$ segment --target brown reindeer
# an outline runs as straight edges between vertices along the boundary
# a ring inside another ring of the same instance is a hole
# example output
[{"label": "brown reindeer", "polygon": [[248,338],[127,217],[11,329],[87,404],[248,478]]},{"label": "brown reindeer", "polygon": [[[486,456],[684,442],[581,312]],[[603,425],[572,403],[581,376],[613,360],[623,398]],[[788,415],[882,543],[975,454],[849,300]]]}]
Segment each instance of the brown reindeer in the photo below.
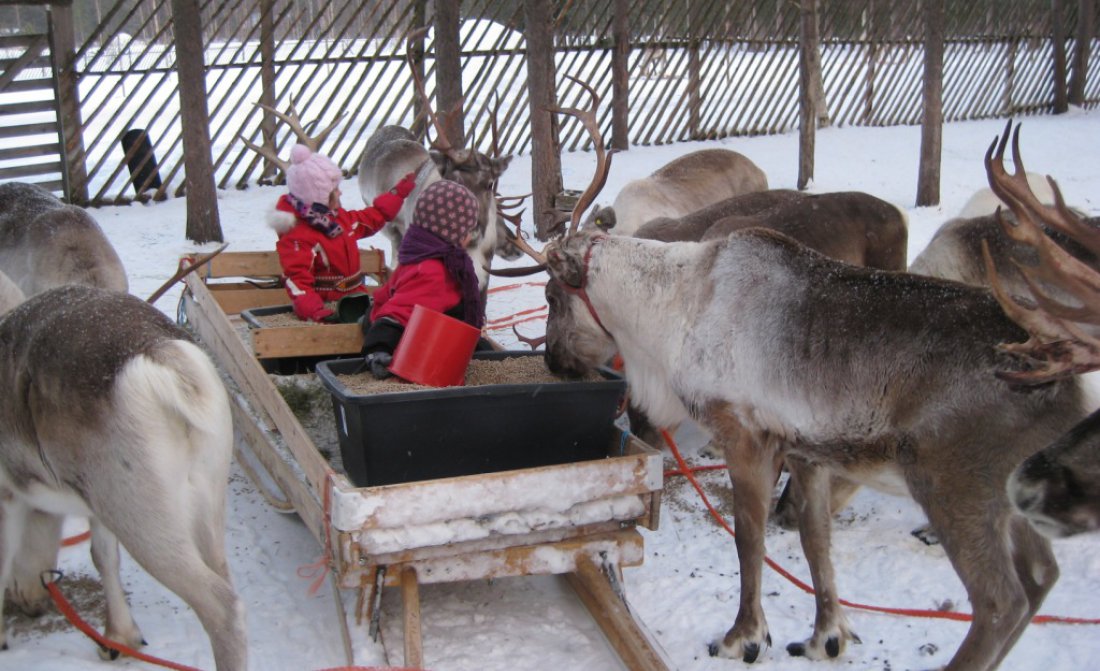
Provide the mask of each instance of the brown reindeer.
[{"label": "brown reindeer", "polygon": [[40,610],[46,592],[26,575],[30,562],[12,568],[18,554],[58,545],[63,515],[88,516],[92,532],[91,553],[106,592],[106,637],[135,649],[145,642],[130,612],[119,576],[119,542],[149,574],[181,597],[194,610],[210,639],[217,671],[247,670],[244,610],[232,586],[224,549],[226,489],[233,442],[229,400],[214,365],[183,331],[152,306],[128,294],[70,284],[38,294],[9,312],[0,324],[0,443],[0,584],[11,586],[12,575],[29,580],[8,590],[12,600],[31,611]]},{"label": "brown reindeer", "polygon": [[681,217],[728,198],[769,188],[767,178],[763,171],[749,159],[740,153],[724,149],[705,149],[689,153],[670,162],[646,177],[629,182],[619,192],[612,206],[597,208],[590,221],[600,228],[618,235],[632,236],[646,222],[659,217]]},{"label": "brown reindeer", "polygon": [[[781,234],[755,227],[706,243],[664,243],[576,230],[577,214],[570,235],[547,246],[545,257],[551,281],[562,289],[547,324],[547,363],[555,371],[579,372],[597,366],[616,350],[622,357],[633,400],[659,425],[672,426],[690,418],[704,426],[724,449],[733,486],[741,591],[740,609],[732,629],[711,647],[712,654],[755,661],[771,639],[760,601],[765,522],[778,457],[785,457],[802,500],[798,526],[816,592],[817,614],[810,639],[787,646],[791,654],[820,658],[839,656],[854,636],[840,607],[829,554],[829,479],[834,476],[915,498],[939,533],[946,553],[969,594],[975,618],[946,670],[988,671],[997,668],[1039,608],[1059,573],[1048,542],[1014,511],[1004,487],[1014,465],[1082,419],[1087,414],[1080,384],[1074,378],[1054,381],[1036,390],[996,376],[1026,369],[996,347],[1024,336],[989,293],[976,287],[909,274],[856,267],[829,259]],[[680,326],[673,335],[648,323],[654,311]]]},{"label": "brown reindeer", "polygon": [[[992,164],[991,187],[1007,203],[1015,217],[1010,218],[999,213],[996,218],[1005,237],[1030,251],[1035,263],[1018,265],[1007,282],[992,245],[983,242],[984,264],[994,293],[1009,316],[1027,330],[1028,341],[1002,346],[1013,358],[1013,365],[998,375],[1011,383],[1033,385],[1040,391],[1073,375],[1100,369],[1100,271],[1095,260],[1100,253],[1100,227],[1066,207],[1055,182],[1048,178],[1055,205],[1049,207],[1036,196],[1025,174],[1019,152],[1019,126],[1013,135],[1014,174],[1007,174],[1002,165]],[[1007,487],[1010,500],[1034,526],[1048,536],[1059,537],[1100,529],[1100,411],[1095,412],[1025,461],[1010,476]],[[1028,290],[1019,290],[1020,277]],[[1004,142],[1011,127],[1006,126]]]}]

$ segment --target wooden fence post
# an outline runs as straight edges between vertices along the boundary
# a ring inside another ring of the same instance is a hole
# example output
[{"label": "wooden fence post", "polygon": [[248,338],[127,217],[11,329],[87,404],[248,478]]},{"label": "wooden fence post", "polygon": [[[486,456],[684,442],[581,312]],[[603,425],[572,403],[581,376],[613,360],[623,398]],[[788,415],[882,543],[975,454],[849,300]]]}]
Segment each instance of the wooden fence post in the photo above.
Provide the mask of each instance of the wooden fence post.
[{"label": "wooden fence post", "polygon": [[204,50],[199,0],[172,0],[173,24],[179,86],[178,96],[180,101],[187,209],[186,237],[198,243],[224,241],[217,205],[215,181],[213,171],[205,79]]},{"label": "wooden fence post", "polygon": [[1054,79],[1053,90],[1053,113],[1058,114],[1068,112],[1067,83],[1067,63],[1065,45],[1064,5],[1062,0],[1051,0],[1053,56],[1053,73]]},{"label": "wooden fence post", "polygon": [[72,6],[68,4],[51,4],[48,11],[51,59],[56,89],[55,93],[58,105],[58,115],[62,130],[62,179],[65,198],[71,204],[86,204],[89,199],[88,181],[85,146],[83,140],[83,126],[77,77],[75,71],[75,40],[73,26]]},{"label": "wooden fence post", "polygon": [[813,58],[810,54],[818,49],[818,43],[816,12],[816,0],[801,0],[800,7],[799,72],[799,166],[797,184],[798,190],[804,190],[813,178],[817,111],[820,103],[816,100],[819,92],[813,83]]},{"label": "wooden fence post", "polygon": [[545,0],[525,0],[529,103],[532,155],[532,212],[538,240],[546,240],[555,222],[555,198],[562,190],[560,147],[557,117],[548,109],[557,105],[556,98],[552,16],[549,5]]},{"label": "wooden fence post", "polygon": [[631,49],[629,16],[630,0],[615,0],[612,31],[614,44],[612,54],[612,127],[611,148],[618,150],[626,150],[630,148],[629,131],[629,81],[628,62]]},{"label": "wooden fence post", "polygon": [[[410,40],[406,45],[407,52],[410,68],[415,71],[421,81],[425,81],[426,69],[424,64],[425,44],[424,32]],[[422,140],[427,139],[427,128],[429,124],[425,107],[426,103],[418,94],[413,96],[413,123],[410,129],[413,135]],[[415,0],[412,22],[410,32],[427,25],[427,0]]]},{"label": "wooden fence post", "polygon": [[[274,60],[275,56],[274,0],[261,0],[261,24],[260,37],[261,59],[261,103],[273,109],[276,103]],[[276,132],[277,123],[274,113],[264,108],[260,124],[263,146],[271,149],[273,153],[277,153]],[[259,183],[264,184],[272,182],[272,177],[277,173],[277,166],[265,157]]]},{"label": "wooden fence post", "polygon": [[1078,106],[1083,106],[1085,102],[1085,89],[1090,51],[1090,44],[1093,33],[1093,0],[1078,0],[1078,10],[1076,40],[1069,84],[1069,103]]},{"label": "wooden fence post", "polygon": [[945,0],[924,0],[925,50],[924,58],[923,107],[920,158],[916,206],[937,205],[940,200],[940,169],[942,145],[942,98],[945,16]]},{"label": "wooden fence post", "polygon": [[456,149],[466,147],[465,136],[464,113],[461,106],[463,98],[461,52],[459,41],[460,2],[435,2],[435,35],[434,39],[436,60],[436,109],[447,128],[447,138]]}]

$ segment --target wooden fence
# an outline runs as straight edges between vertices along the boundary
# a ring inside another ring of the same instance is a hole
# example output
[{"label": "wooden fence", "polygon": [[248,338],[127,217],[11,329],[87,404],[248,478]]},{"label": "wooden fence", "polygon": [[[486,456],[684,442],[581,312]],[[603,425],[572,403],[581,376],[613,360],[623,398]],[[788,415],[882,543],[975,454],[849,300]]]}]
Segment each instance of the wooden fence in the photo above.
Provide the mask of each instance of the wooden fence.
[{"label": "wooden fence", "polygon": [[[463,113],[455,122],[465,145],[490,151],[496,119],[498,150],[509,155],[532,151],[526,27],[535,0],[463,0],[457,76],[435,76],[445,66],[432,32],[413,42],[408,54],[404,36],[415,26],[433,26],[432,5],[423,0],[200,0],[204,44],[187,45],[204,51],[211,151],[217,187],[242,187],[273,178],[271,166],[243,146],[242,137],[287,154],[293,137],[253,103],[262,101],[283,110],[293,102],[302,118],[324,124],[342,118],[323,149],[346,170],[354,173],[367,136],[385,123],[419,128],[421,110],[411,83],[409,62],[424,73],[428,90],[441,101],[463,99]],[[790,131],[798,127],[799,5],[785,0],[637,0],[552,2],[553,94],[564,106],[586,105],[585,94],[568,76],[590,83],[603,99],[599,119],[605,134],[619,147]],[[22,173],[27,151],[7,161],[0,147],[0,179],[40,180],[62,187],[69,201],[94,204],[179,195],[184,187],[182,137],[171,0],[85,0],[58,8],[69,23],[71,68],[60,67],[75,100],[57,99],[68,137],[38,144],[67,147],[65,181],[38,168]],[[1076,103],[1090,108],[1100,102],[1099,53],[1079,32],[1078,10],[1095,0],[948,0],[943,105],[945,121],[1051,112],[1055,103],[1056,33],[1070,56],[1071,83],[1084,83]],[[833,125],[892,125],[920,123],[923,41],[920,3],[879,0],[818,0],[824,118]],[[20,56],[0,42],[0,106],[22,104],[19,81],[50,76],[45,62],[30,63],[8,78]],[[47,34],[46,7],[0,7],[0,26],[18,25],[22,34]],[[589,139],[575,119],[554,118],[563,151],[584,149]],[[13,113],[0,117],[0,138],[7,138],[9,126],[34,124],[34,116]],[[616,70],[616,49],[627,66]]]}]

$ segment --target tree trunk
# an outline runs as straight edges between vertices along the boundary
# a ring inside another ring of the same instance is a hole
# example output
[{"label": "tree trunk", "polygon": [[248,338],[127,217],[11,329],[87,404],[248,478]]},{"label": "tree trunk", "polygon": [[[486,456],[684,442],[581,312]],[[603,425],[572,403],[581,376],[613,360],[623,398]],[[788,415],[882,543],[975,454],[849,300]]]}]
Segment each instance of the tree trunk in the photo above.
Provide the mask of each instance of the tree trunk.
[{"label": "tree trunk", "polygon": [[447,129],[447,140],[457,149],[466,147],[462,103],[463,96],[462,81],[461,51],[459,42],[460,2],[435,2],[435,9],[436,97],[436,110]]},{"label": "tree trunk", "polygon": [[823,76],[821,56],[819,10],[818,4],[815,0],[810,10],[812,22],[809,27],[812,31],[808,40],[808,51],[807,55],[813,96],[814,113],[818,127],[828,127],[831,123],[823,81]]},{"label": "tree trunk", "polygon": [[[261,61],[261,76],[262,88],[260,94],[261,103],[273,109],[276,103],[274,58],[275,60],[274,0],[261,0],[261,29],[260,33]],[[277,154],[276,135],[277,122],[273,112],[264,109],[260,126],[264,145]],[[265,158],[264,165],[259,181],[260,184],[271,184],[276,176],[277,165]]]},{"label": "tree trunk", "polygon": [[797,184],[798,190],[805,190],[813,178],[816,123],[815,118],[818,107],[816,99],[817,91],[813,85],[812,60],[811,52],[816,50],[816,0],[801,0],[800,19],[799,84],[799,166]]},{"label": "tree trunk", "polygon": [[1068,109],[1067,86],[1067,65],[1065,45],[1064,8],[1062,0],[1051,0],[1052,25],[1054,93],[1053,100],[1053,110],[1055,114],[1065,113]]},{"label": "tree trunk", "polygon": [[923,8],[925,29],[925,47],[923,87],[923,110],[920,159],[916,206],[929,206],[938,204],[940,200],[940,176],[942,141],[942,98],[945,14],[945,0],[926,0]]},{"label": "tree trunk", "polygon": [[172,0],[173,22],[178,78],[184,161],[186,199],[187,205],[186,238],[199,243],[224,240],[220,224],[212,162],[203,47],[203,40],[199,0]]},{"label": "tree trunk", "polygon": [[548,109],[556,106],[553,25],[549,4],[543,0],[525,0],[526,33],[528,68],[529,108],[532,145],[532,210],[538,239],[547,240],[555,223],[555,198],[562,190],[560,147],[557,117]]},{"label": "tree trunk", "polygon": [[629,83],[628,62],[631,49],[629,15],[630,0],[615,0],[614,4],[612,68],[612,126],[611,149],[626,150],[630,148],[629,133]]},{"label": "tree trunk", "polygon": [[1078,17],[1076,39],[1069,85],[1069,103],[1078,106],[1083,106],[1085,102],[1085,89],[1093,28],[1093,0],[1078,0]]}]

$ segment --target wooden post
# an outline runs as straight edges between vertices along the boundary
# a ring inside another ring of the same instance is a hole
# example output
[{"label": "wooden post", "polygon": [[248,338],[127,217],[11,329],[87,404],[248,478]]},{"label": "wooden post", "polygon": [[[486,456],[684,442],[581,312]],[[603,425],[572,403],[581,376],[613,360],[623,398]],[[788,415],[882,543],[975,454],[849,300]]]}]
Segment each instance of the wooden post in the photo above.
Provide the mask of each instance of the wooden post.
[{"label": "wooden post", "polygon": [[530,119],[532,146],[532,204],[537,238],[544,241],[548,238],[555,219],[554,199],[562,190],[560,147],[557,117],[548,109],[557,105],[556,97],[552,15],[549,3],[542,0],[524,0],[525,9]]},{"label": "wooden post", "polygon": [[1077,106],[1083,106],[1085,102],[1085,89],[1090,51],[1090,44],[1093,33],[1093,0],[1078,0],[1078,15],[1076,39],[1070,76],[1068,102]]},{"label": "wooden post", "polygon": [[689,15],[690,37],[688,44],[688,116],[687,127],[690,138],[698,140],[703,138],[700,131],[701,119],[700,111],[702,103],[700,94],[701,82],[701,67],[699,31],[694,19],[699,10],[698,7],[699,3],[689,3],[686,10]]},{"label": "wooden post", "polygon": [[925,43],[921,145],[916,206],[937,205],[940,200],[940,172],[942,141],[942,97],[945,15],[945,0],[926,0],[923,8],[925,29]]},{"label": "wooden post", "polygon": [[[276,103],[274,57],[275,59],[274,0],[261,0],[260,6],[261,18],[260,42],[261,52],[261,78],[262,88],[260,96],[261,103],[273,109]],[[270,148],[273,153],[277,153],[276,134],[277,121],[273,113],[266,108],[262,112],[261,129],[263,146]],[[259,182],[263,184],[271,184],[278,167],[265,157]]]},{"label": "wooden post", "polygon": [[629,131],[629,81],[628,62],[631,49],[629,16],[630,0],[615,0],[613,21],[612,84],[612,134],[610,148],[618,150],[626,150],[630,148]]},{"label": "wooden post", "polygon": [[[409,41],[406,46],[410,68],[414,70],[422,82],[426,74],[424,65],[425,39],[422,32],[419,36]],[[422,140],[427,136],[428,119],[424,101],[419,94],[413,96],[413,112],[414,118],[411,130],[414,136]],[[426,25],[427,0],[415,0],[412,22],[410,30],[414,31]]]},{"label": "wooden post", "polygon": [[447,126],[448,139],[455,148],[462,148],[466,147],[463,111],[461,105],[463,97],[462,80],[461,51],[459,41],[460,3],[456,1],[434,3],[435,11],[435,35],[434,39],[436,59],[436,110]]},{"label": "wooden post", "polygon": [[1053,56],[1053,75],[1054,79],[1053,112],[1057,114],[1068,112],[1067,81],[1067,61],[1065,45],[1064,5],[1062,0],[1051,0]]},{"label": "wooden post", "polygon": [[180,101],[187,209],[186,237],[198,243],[225,241],[220,224],[213,170],[206,94],[202,28],[199,0],[172,0],[173,24],[179,86],[178,96]]},{"label": "wooden post", "polygon": [[404,613],[404,666],[413,669],[420,669],[423,665],[422,632],[418,579],[415,568],[407,567],[401,571],[401,589]]},{"label": "wooden post", "polygon": [[800,7],[799,95],[799,166],[797,184],[798,190],[804,190],[813,179],[817,104],[816,99],[817,91],[813,85],[811,51],[816,49],[817,35],[815,15],[816,11],[816,0],[801,0]]},{"label": "wooden post", "polygon": [[66,3],[50,5],[48,13],[51,59],[56,90],[57,110],[62,132],[62,187],[66,200],[71,204],[85,204],[89,201],[88,180],[85,149],[83,139],[83,126],[77,76],[75,70],[75,42],[73,23],[72,6]]}]

